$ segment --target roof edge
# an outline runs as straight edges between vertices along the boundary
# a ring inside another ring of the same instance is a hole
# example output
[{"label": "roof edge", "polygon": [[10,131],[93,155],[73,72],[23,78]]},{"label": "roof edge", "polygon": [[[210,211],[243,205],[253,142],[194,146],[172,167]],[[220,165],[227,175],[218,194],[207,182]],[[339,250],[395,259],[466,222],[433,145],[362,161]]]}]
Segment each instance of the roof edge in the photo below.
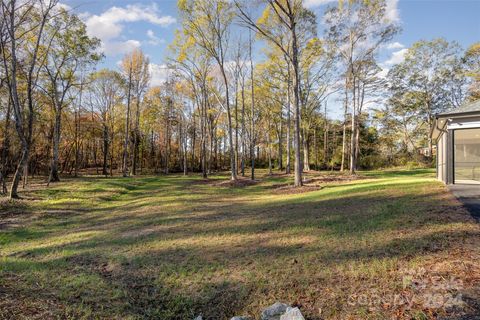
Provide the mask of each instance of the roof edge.
[{"label": "roof edge", "polygon": [[439,118],[456,117],[462,117],[466,116],[475,115],[477,114],[480,115],[480,110],[478,111],[469,111],[457,113],[439,113],[435,115],[436,120],[437,119]]}]

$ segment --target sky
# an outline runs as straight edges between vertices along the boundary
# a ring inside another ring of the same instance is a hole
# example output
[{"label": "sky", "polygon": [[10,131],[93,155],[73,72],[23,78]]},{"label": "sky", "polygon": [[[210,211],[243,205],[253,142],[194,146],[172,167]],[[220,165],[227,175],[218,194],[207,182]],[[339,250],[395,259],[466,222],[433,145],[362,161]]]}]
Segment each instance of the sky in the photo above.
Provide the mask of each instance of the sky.
[{"label": "sky", "polygon": [[[105,57],[98,68],[104,67],[117,69],[119,62],[125,54],[137,47],[141,48],[150,59],[151,85],[160,85],[166,76],[165,60],[168,50],[168,45],[173,41],[175,30],[179,29],[178,12],[175,0],[63,0],[62,4],[77,13],[86,24],[89,35],[99,38],[102,42],[102,50]],[[480,40],[480,0],[387,0],[387,16],[398,23],[403,30],[388,45],[384,46],[379,54],[380,65],[385,71],[395,64],[401,62],[408,47],[418,40],[427,40],[442,37],[450,41],[456,40],[462,47],[466,48],[471,44]],[[316,13],[320,22],[324,11],[329,5],[333,5],[339,0],[304,0],[305,5]],[[319,23],[319,37],[323,32],[323,26]]]}]

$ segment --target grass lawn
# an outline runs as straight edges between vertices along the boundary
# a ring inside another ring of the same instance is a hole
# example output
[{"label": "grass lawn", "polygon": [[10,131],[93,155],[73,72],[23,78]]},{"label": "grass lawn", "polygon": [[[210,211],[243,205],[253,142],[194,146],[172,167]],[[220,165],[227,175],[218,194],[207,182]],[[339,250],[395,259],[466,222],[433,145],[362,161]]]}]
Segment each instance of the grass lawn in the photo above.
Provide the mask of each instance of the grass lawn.
[{"label": "grass lawn", "polygon": [[196,176],[155,176],[132,178],[91,178],[67,179],[48,188],[33,185],[23,196],[31,199],[10,203],[3,200],[0,209],[0,319],[192,319],[201,313],[207,319],[228,319],[234,315],[258,316],[262,308],[279,301],[299,306],[307,319],[435,319],[447,316],[457,320],[462,315],[480,314],[480,227],[446,189],[442,184],[434,180],[432,170],[365,172],[355,181],[313,172],[308,177],[322,187],[305,188],[299,194],[284,185],[293,179],[284,175],[266,176],[264,171],[258,183],[232,187],[224,182],[228,175],[216,175],[205,181]]}]

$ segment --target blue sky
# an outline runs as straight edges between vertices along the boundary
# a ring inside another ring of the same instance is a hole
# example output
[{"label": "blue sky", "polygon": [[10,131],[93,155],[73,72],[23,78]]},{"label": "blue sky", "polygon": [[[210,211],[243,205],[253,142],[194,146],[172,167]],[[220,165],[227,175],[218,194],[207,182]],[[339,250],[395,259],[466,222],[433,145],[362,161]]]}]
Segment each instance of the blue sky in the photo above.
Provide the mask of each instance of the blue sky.
[{"label": "blue sky", "polygon": [[[163,66],[168,44],[172,41],[175,29],[179,28],[176,0],[103,0],[99,1],[83,0],[63,0],[62,2],[80,15],[87,25],[88,32],[102,40],[102,48],[106,57],[100,67],[118,68],[117,64],[124,54],[136,47],[140,47],[151,59],[152,85],[160,84],[167,74]],[[402,31],[391,43],[382,50],[380,56],[381,66],[387,69],[393,64],[400,62],[406,49],[417,40],[441,37],[459,42],[464,48],[476,41],[480,41],[480,0],[387,0],[387,14],[392,20],[396,20],[402,27]],[[334,4],[337,0],[305,0],[305,4],[320,16],[328,5]],[[318,34],[322,34],[322,25]]]}]

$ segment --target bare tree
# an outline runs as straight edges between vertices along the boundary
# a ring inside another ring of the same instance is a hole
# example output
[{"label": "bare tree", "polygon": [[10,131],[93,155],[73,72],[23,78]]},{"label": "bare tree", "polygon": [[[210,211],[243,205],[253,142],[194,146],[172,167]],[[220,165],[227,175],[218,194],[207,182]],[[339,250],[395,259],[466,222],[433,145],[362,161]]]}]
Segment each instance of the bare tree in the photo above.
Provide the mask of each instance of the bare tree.
[{"label": "bare tree", "polygon": [[47,37],[52,39],[41,74],[41,88],[50,100],[55,114],[54,126],[52,156],[48,183],[59,181],[59,152],[61,133],[62,112],[67,105],[68,92],[77,84],[77,73],[83,66],[83,68],[100,60],[101,56],[95,53],[100,44],[100,40],[88,37],[86,31],[86,26],[76,15],[70,14],[61,7],[58,13],[51,19],[45,29]]},{"label": "bare tree", "polygon": [[[27,167],[31,147],[36,103],[34,97],[40,70],[45,62],[45,57],[39,54],[41,45],[46,47],[42,50],[48,50],[51,39],[43,39],[46,22],[50,20],[50,14],[57,2],[56,0],[21,1],[11,0],[2,0],[0,9],[3,16],[0,27],[0,47],[3,57],[4,68],[15,121],[15,126],[21,145],[21,153],[10,189],[10,198],[18,198],[18,185]],[[22,45],[27,37],[33,40],[33,46],[26,47]],[[25,61],[21,57],[28,54],[30,58]],[[19,87],[25,87],[24,91]]]},{"label": "bare tree", "polygon": [[121,68],[125,78],[127,87],[126,90],[127,104],[126,113],[125,136],[123,158],[123,176],[125,177],[129,175],[128,164],[128,153],[131,116],[131,108],[132,98],[134,98],[136,107],[135,112],[134,125],[132,134],[133,138],[132,163],[132,174],[135,175],[137,168],[140,133],[139,127],[141,102],[144,94],[148,86],[150,78],[149,71],[149,60],[140,49],[136,49],[125,56],[122,61]]},{"label": "bare tree", "polygon": [[196,0],[194,1],[183,1],[180,8],[184,22],[184,30],[194,39],[196,44],[203,48],[216,62],[222,79],[224,84],[225,95],[224,99],[217,98],[218,102],[226,109],[227,113],[229,150],[230,156],[231,180],[237,180],[237,173],[235,160],[233,134],[229,81],[227,74],[227,66],[226,62],[231,24],[233,20],[233,9],[231,5],[228,1],[222,0],[209,1],[203,0]]},{"label": "bare tree", "polygon": [[[400,30],[397,26],[386,18],[386,4],[384,0],[369,2],[354,0],[338,6],[329,8],[325,15],[327,40],[341,58],[344,70],[345,84],[345,116],[349,104],[351,104],[351,114],[350,118],[351,124],[350,155],[350,173],[354,175],[357,165],[357,133],[359,113],[361,110],[363,101],[362,94],[359,90],[362,74],[366,69],[361,67],[362,61],[373,60],[381,45],[389,41]],[[344,162],[346,141],[346,124],[344,124],[344,136],[342,162]]]},{"label": "bare tree", "polygon": [[[211,65],[211,58],[206,53],[204,49],[195,46],[194,44],[179,33],[176,38],[175,45],[170,47],[173,57],[170,61],[171,67],[176,72],[178,76],[186,80],[192,92],[194,104],[198,110],[200,121],[201,168],[203,178],[206,179],[208,175],[207,156],[207,135],[209,99],[208,95],[208,78]],[[195,135],[192,139],[192,168],[193,164],[195,143]],[[193,133],[195,133],[195,113],[193,113]]]},{"label": "bare tree", "polygon": [[127,177],[129,175],[128,164],[128,152],[129,140],[130,122],[132,87],[132,76],[133,70],[132,61],[125,58],[122,62],[122,69],[123,73],[126,78],[126,100],[127,98],[126,105],[125,130],[125,134],[123,147],[122,164],[122,173],[123,177]]},{"label": "bare tree", "polygon": [[252,36],[250,31],[249,36],[249,51],[250,67],[251,89],[251,138],[250,147],[251,169],[251,180],[255,180],[255,155],[254,151],[256,143],[255,122],[255,95],[254,68],[252,54],[252,45],[253,41]]},{"label": "bare tree", "polygon": [[266,4],[266,9],[272,13],[279,25],[285,27],[289,33],[289,43],[278,40],[285,38],[279,33],[283,33],[283,28],[272,28],[267,24],[255,21],[251,14],[247,12],[245,5],[236,0],[235,3],[238,9],[240,19],[248,27],[256,32],[279,48],[285,55],[291,64],[293,73],[294,118],[294,126],[295,130],[294,135],[295,165],[295,176],[294,185],[298,187],[303,185],[302,178],[301,145],[300,133],[301,127],[300,74],[300,55],[297,28],[306,10],[303,6],[301,0],[266,0],[260,1]]},{"label": "bare tree", "polygon": [[89,100],[92,107],[98,110],[102,129],[103,147],[102,149],[103,153],[102,174],[106,176],[108,175],[108,169],[107,171],[109,151],[112,140],[113,140],[114,131],[112,120],[114,113],[115,106],[120,103],[120,100],[124,97],[121,95],[123,83],[121,76],[118,72],[105,69],[103,69],[91,75],[91,83],[89,87]]}]

